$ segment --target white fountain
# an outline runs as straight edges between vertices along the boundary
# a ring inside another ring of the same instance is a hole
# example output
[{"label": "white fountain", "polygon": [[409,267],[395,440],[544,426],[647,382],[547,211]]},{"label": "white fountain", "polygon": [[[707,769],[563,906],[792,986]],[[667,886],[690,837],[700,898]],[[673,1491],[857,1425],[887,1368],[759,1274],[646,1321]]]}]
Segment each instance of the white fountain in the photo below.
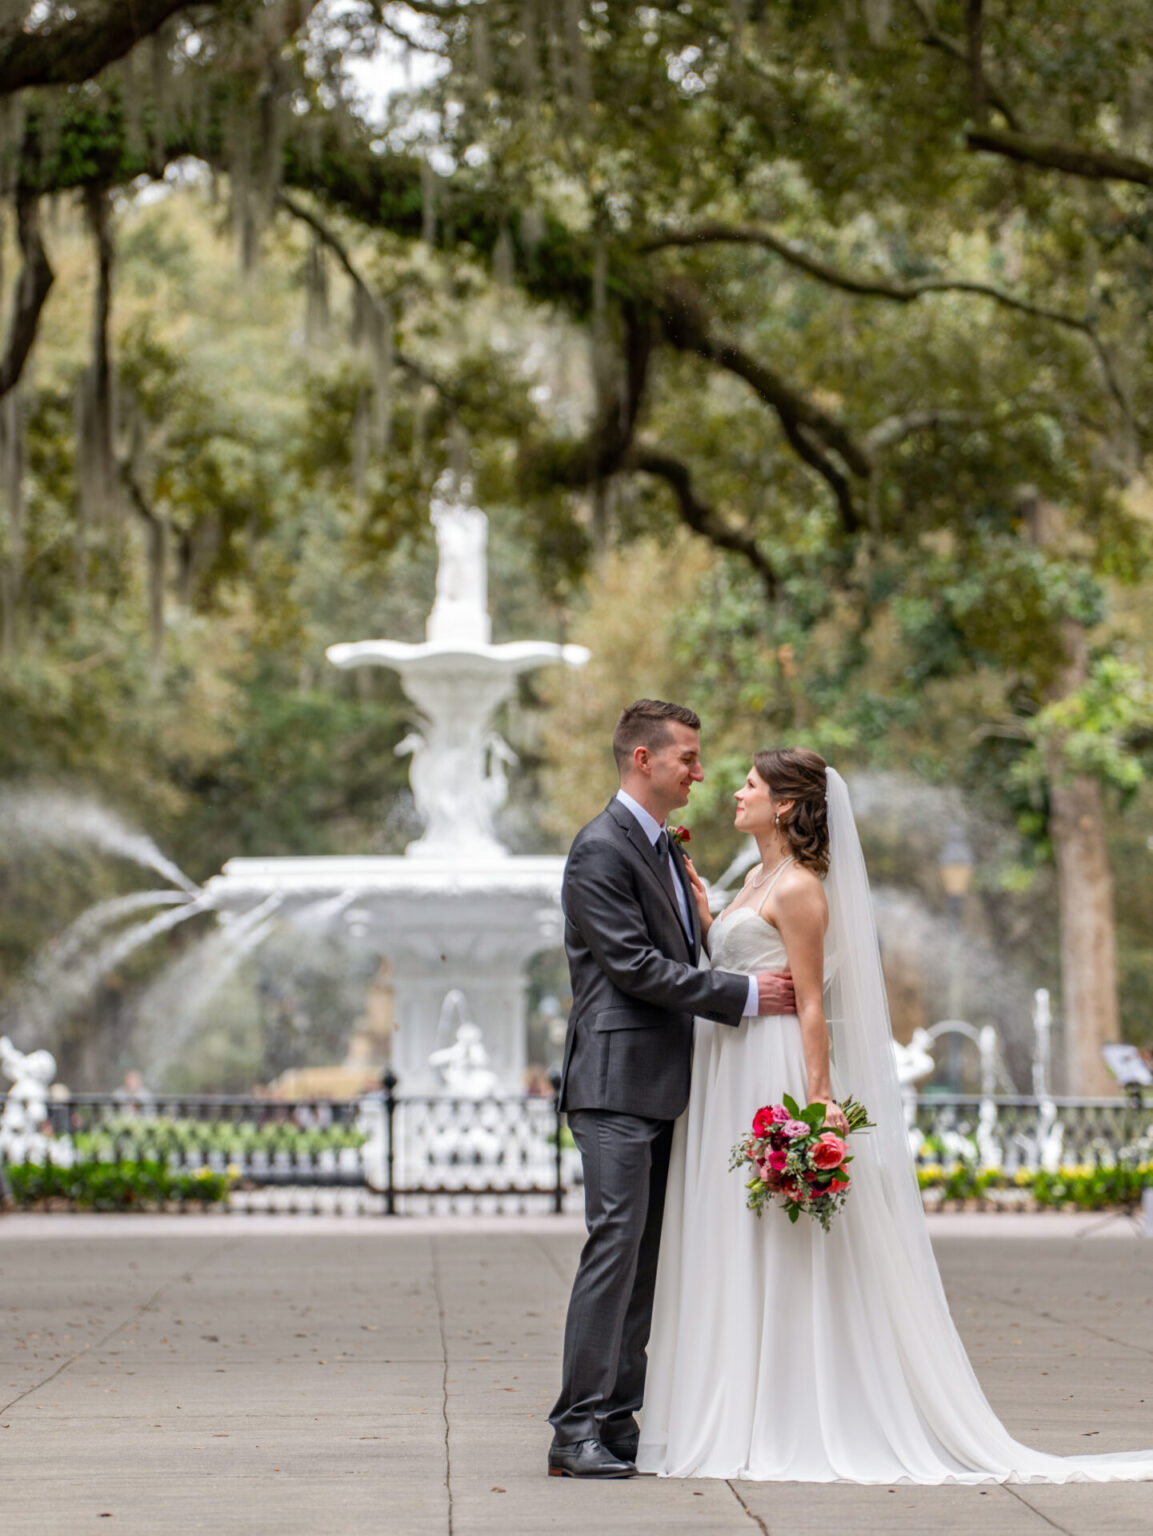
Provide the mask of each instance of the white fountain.
[{"label": "white fountain", "polygon": [[392,1064],[404,1094],[445,1092],[443,1075],[429,1059],[448,1044],[438,1027],[445,999],[454,989],[464,995],[500,1092],[520,1093],[525,1066],[525,965],[533,955],[560,942],[561,857],[512,856],[496,835],[493,819],[508,795],[507,767],[516,757],[494,728],[494,713],[512,695],[518,673],[546,664],[584,665],[590,653],[582,647],[541,642],[492,643],[487,601],[487,518],[471,502],[471,486],[446,474],[437,483],[431,511],[438,547],[436,593],[423,644],[376,639],[332,646],[327,654],[336,666],[380,665],[395,669],[416,711],[415,727],[395,750],[411,755],[410,784],[425,831],[400,857],[236,858],[205,886],[205,903],[224,913],[248,913],[275,898],[277,920],[328,901],[348,928],[388,960],[394,989],[395,1027]]}]

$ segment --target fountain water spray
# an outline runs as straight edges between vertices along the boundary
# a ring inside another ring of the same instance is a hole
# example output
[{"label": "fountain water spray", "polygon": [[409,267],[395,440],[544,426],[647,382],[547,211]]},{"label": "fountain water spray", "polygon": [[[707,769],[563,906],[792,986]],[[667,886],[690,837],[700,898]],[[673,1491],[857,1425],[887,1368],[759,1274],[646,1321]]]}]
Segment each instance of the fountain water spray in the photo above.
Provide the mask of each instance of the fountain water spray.
[{"label": "fountain water spray", "polygon": [[107,942],[93,954],[81,955],[67,968],[58,965],[46,972],[43,962],[34,968],[33,975],[43,973],[42,983],[22,989],[7,1011],[19,1020],[21,1036],[41,1038],[46,1034],[51,1037],[62,1019],[89,996],[102,977],[147,943],[209,908],[208,901],[201,895],[195,898],[181,898],[180,904],[128,929]]},{"label": "fountain water spray", "polygon": [[183,905],[189,898],[181,891],[162,890],[130,893],[101,902],[89,909],[38,955],[29,976],[34,986],[49,989],[70,961],[109,927],[138,911],[158,906]]},{"label": "fountain water spray", "polygon": [[212,999],[249,954],[253,953],[272,933],[282,898],[275,894],[259,906],[207,934],[145,990],[136,1010],[139,1017],[165,1019],[166,1030],[152,1035],[152,1048],[143,1066],[146,1081],[159,1082],[170,1064],[178,1060]]},{"label": "fountain water spray", "polygon": [[0,839],[7,844],[26,844],[32,846],[52,846],[73,850],[78,843],[87,843],[97,849],[129,860],[160,875],[193,897],[199,890],[178,867],[162,853],[150,837],[131,828],[106,808],[94,802],[70,797],[57,792],[17,791],[0,795]]}]

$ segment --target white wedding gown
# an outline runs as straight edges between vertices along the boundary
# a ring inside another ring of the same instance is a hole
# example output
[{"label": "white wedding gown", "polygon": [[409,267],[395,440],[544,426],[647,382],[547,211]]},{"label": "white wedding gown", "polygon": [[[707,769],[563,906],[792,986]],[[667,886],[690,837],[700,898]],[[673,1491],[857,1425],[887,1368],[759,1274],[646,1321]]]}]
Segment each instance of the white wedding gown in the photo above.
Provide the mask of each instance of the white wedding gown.
[{"label": "white wedding gown", "polygon": [[[745,1173],[728,1170],[729,1148],[749,1129],[756,1109],[789,1093],[804,1104],[807,1082],[799,1020],[794,1015],[744,1020],[737,1028],[697,1020],[690,1103],[674,1129],[638,1462],[639,1470],[669,1476],[864,1483],[1049,1482],[1153,1479],[1153,1452],[1063,1458],[1032,1450],[1011,1439],[985,1399],[952,1324],[931,1253],[918,1269],[881,1173],[877,1132],[853,1135],[852,1193],[827,1234],[807,1215],[792,1225],[776,1204],[759,1219],[746,1206]],[[788,968],[780,934],[752,908],[738,908],[715,921],[708,936],[713,967],[747,973]],[[835,1062],[831,1082],[838,1099],[858,1089],[838,1078]]]}]

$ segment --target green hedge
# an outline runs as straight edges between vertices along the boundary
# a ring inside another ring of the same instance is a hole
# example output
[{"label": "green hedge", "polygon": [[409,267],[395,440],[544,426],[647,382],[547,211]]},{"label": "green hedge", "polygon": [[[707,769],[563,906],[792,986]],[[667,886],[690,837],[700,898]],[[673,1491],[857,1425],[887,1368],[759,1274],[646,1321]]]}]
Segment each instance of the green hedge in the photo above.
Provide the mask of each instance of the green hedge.
[{"label": "green hedge", "polygon": [[6,1172],[14,1203],[22,1208],[62,1201],[77,1209],[103,1211],[146,1210],[166,1207],[172,1204],[197,1204],[205,1207],[225,1201],[231,1184],[228,1176],[205,1168],[194,1172],[174,1171],[157,1161],[143,1160],[114,1162],[82,1162],[70,1168],[30,1164],[8,1165]]}]

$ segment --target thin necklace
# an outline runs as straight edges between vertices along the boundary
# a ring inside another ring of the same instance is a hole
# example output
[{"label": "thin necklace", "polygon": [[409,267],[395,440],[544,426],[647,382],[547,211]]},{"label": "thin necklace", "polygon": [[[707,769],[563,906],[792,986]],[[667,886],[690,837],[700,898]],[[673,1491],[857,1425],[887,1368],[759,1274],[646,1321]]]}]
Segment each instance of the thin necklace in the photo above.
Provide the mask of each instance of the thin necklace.
[{"label": "thin necklace", "polygon": [[775,866],[758,880],[754,876],[750,881],[751,886],[755,889],[759,889],[769,879],[794,858],[794,855],[788,855]]}]

